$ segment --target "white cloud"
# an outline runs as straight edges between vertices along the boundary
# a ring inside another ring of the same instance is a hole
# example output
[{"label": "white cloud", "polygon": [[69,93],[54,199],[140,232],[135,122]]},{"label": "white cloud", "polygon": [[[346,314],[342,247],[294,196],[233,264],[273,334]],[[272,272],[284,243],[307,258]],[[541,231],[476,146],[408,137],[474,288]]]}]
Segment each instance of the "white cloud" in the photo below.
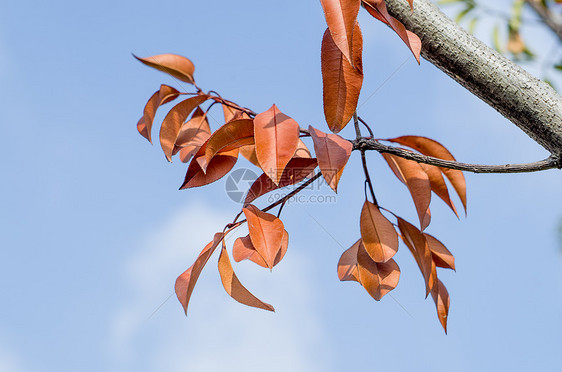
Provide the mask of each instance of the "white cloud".
[{"label": "white cloud", "polygon": [[174,294],[155,315],[147,319],[173,289],[174,279],[191,264],[198,252],[231,217],[201,205],[191,206],[183,209],[161,228],[149,234],[145,247],[137,257],[132,258],[125,269],[130,284],[126,290],[131,296],[116,310],[109,344],[115,370],[176,371],[214,371],[233,370],[256,371],[265,369],[269,371],[324,371],[329,369],[330,353],[323,337],[324,332],[315,315],[316,311],[304,260],[298,253],[298,247],[290,246],[290,253],[272,274],[249,263],[234,266],[242,282],[259,297],[277,307],[276,314],[250,308],[235,302],[224,293],[216,268],[216,257],[211,259],[204,271],[193,294],[187,320],[183,315],[181,308]]},{"label": "white cloud", "polygon": [[22,365],[20,358],[14,353],[10,351],[6,348],[0,345],[0,371],[5,372],[21,372],[25,371]]}]

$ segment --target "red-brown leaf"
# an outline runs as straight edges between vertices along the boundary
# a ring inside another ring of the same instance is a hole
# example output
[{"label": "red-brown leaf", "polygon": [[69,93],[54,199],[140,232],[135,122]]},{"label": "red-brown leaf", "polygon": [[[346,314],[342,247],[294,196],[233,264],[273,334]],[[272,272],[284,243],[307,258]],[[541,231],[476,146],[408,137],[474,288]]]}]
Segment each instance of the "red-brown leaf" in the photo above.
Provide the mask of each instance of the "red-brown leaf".
[{"label": "red-brown leaf", "polygon": [[160,131],[160,144],[169,162],[171,159],[176,141],[181,128],[183,124],[191,113],[208,98],[206,95],[199,95],[187,99],[174,106],[168,113],[164,119]]},{"label": "red-brown leaf", "polygon": [[454,257],[450,251],[446,248],[444,244],[437,239],[431,235],[424,233],[426,239],[430,250],[432,254],[433,260],[435,262],[436,266],[449,269],[455,270],[455,261]]},{"label": "red-brown leaf", "polygon": [[280,247],[277,254],[276,254],[273,266],[276,266],[284,257],[288,249],[289,238],[289,234],[285,229],[282,238]]},{"label": "red-brown leaf", "polygon": [[254,127],[253,120],[249,119],[239,119],[228,122],[214,132],[209,139],[205,152],[206,160],[208,164],[216,154],[236,149],[242,146],[254,144]]},{"label": "red-brown leaf", "polygon": [[432,254],[425,237],[423,233],[413,225],[398,217],[398,225],[401,232],[401,237],[404,242],[411,252],[415,259],[425,280],[426,290],[426,297],[434,288],[437,283],[437,277],[436,266],[433,260]]},{"label": "red-brown leaf", "polygon": [[323,100],[325,119],[331,131],[337,133],[345,127],[355,112],[357,105],[363,81],[362,52],[362,40],[361,31],[358,24],[355,27],[353,42],[354,55],[353,56],[353,65],[346,59],[332,38],[329,30],[326,31],[323,38],[321,52],[321,65],[323,84]]},{"label": "red-brown leaf", "polygon": [[206,147],[205,143],[198,151],[190,163],[183,183],[179,190],[184,189],[203,186],[216,181],[224,176],[233,168],[237,161],[238,155],[238,150],[236,149],[216,155],[206,167],[206,173],[201,166],[201,160],[205,161],[204,152]]},{"label": "red-brown leaf", "polygon": [[252,202],[259,197],[271,191],[288,186],[296,184],[308,177],[313,172],[317,165],[317,160],[314,158],[292,158],[284,170],[278,185],[275,184],[265,173],[258,177],[251,186],[246,196],[244,203],[246,205]]},{"label": "red-brown leaf", "polygon": [[400,274],[400,270],[395,260],[391,259],[384,263],[378,263],[372,260],[370,256],[365,249],[364,245],[360,244],[358,248],[357,259],[357,272],[360,283],[376,301],[380,301],[383,296],[395,288],[399,282]]},{"label": "red-brown leaf", "polygon": [[375,262],[381,263],[389,261],[396,253],[398,249],[398,235],[391,222],[380,212],[379,208],[369,201],[365,201],[362,210],[360,220],[360,228],[362,240],[366,251]]},{"label": "red-brown leaf", "polygon": [[338,276],[341,281],[354,281],[359,282],[357,263],[358,247],[363,244],[360,238],[359,240],[343,253],[338,263]]},{"label": "red-brown leaf", "polygon": [[142,58],[133,55],[136,59],[145,64],[156,69],[166,73],[182,81],[189,83],[194,84],[194,78],[193,76],[195,68],[191,60],[182,56],[174,54],[162,54],[156,55],[150,57]]},{"label": "red-brown leaf", "polygon": [[312,155],[310,151],[304,142],[300,139],[299,140],[294,156],[296,158],[312,158]]},{"label": "red-brown leaf", "polygon": [[255,144],[251,145],[248,145],[240,147],[239,151],[241,155],[253,164],[258,167],[260,167],[257,157],[255,149]]},{"label": "red-brown leaf", "polygon": [[[257,251],[253,245],[251,239],[249,235],[248,236],[237,238],[233,246],[233,259],[237,262],[247,259],[257,264],[262,267],[267,268],[267,264],[261,255]],[[281,244],[277,253],[274,261],[273,266],[274,267],[281,261],[286,253],[288,246],[288,242],[289,236],[287,231],[285,229],[281,243]]]},{"label": "red-brown leaf", "polygon": [[211,134],[211,130],[207,119],[207,115],[198,107],[194,112],[190,120],[182,125],[174,148],[179,149],[179,156],[181,161],[185,163],[190,160],[206,142],[209,138]]},{"label": "red-brown leaf", "polygon": [[431,197],[431,185],[428,176],[419,163],[389,154],[382,154],[382,155],[398,179],[406,185],[409,190],[417,210],[421,228],[423,230],[429,225],[431,218],[429,208]]},{"label": "red-brown leaf", "polygon": [[440,168],[429,164],[419,163],[422,168],[428,176],[431,188],[432,191],[439,197],[450,207],[457,217],[459,216],[454,205],[450,198],[447,186]]},{"label": "red-brown leaf", "polygon": [[364,7],[372,16],[391,27],[398,35],[413,53],[419,65],[420,62],[421,40],[417,35],[405,29],[402,23],[390,15],[386,7],[386,3],[382,0],[363,0]]},{"label": "red-brown leaf", "polygon": [[309,132],[313,140],[315,152],[317,157],[319,166],[323,176],[330,187],[336,192],[338,183],[344,168],[347,163],[352,151],[353,147],[352,143],[335,134],[328,134],[309,126]]},{"label": "red-brown leaf", "polygon": [[294,155],[298,145],[299,139],[299,126],[297,122],[280,111],[274,104],[270,109],[257,115],[254,120],[254,127],[255,143],[257,158],[262,169],[272,180],[274,183],[278,184],[286,165]]},{"label": "red-brown leaf", "polygon": [[207,118],[207,114],[198,106],[193,113],[191,118],[181,126],[180,130],[176,139],[175,146],[182,147],[196,143],[202,145],[210,137],[211,131]]},{"label": "red-brown leaf", "polygon": [[253,205],[249,205],[242,209],[248,222],[249,235],[252,243],[256,250],[265,261],[267,265],[270,269],[274,266],[275,260],[283,239],[284,231],[284,227],[282,221],[278,218],[271,214],[263,212]]},{"label": "red-brown leaf", "polygon": [[348,62],[353,63],[356,51],[354,45],[356,34],[355,25],[361,2],[360,0],[321,0],[328,28],[334,43],[347,60]]},{"label": "red-brown leaf", "polygon": [[202,250],[195,262],[192,266],[178,277],[175,284],[175,292],[179,301],[182,305],[186,314],[190,298],[196,283],[201,272],[208,260],[224,237],[224,233],[216,233],[213,240]]},{"label": "red-brown leaf", "polygon": [[151,132],[154,118],[157,110],[160,106],[177,98],[181,94],[175,88],[162,84],[159,90],[152,95],[145,106],[143,115],[137,124],[137,128],[140,134],[144,137],[152,144]]},{"label": "red-brown leaf", "polygon": [[438,316],[439,320],[441,324],[444,329],[445,333],[447,333],[447,325],[448,315],[450,304],[450,298],[447,290],[441,280],[438,280],[438,284],[435,290],[432,291],[432,296],[435,303]]},{"label": "red-brown leaf", "polygon": [[232,250],[233,259],[237,262],[248,259],[262,267],[267,268],[267,264],[261,255],[257,251],[253,245],[251,239],[249,235],[248,236],[237,238],[233,245],[233,252]]},{"label": "red-brown leaf", "polygon": [[218,268],[223,286],[225,290],[232,298],[241,303],[249,306],[259,308],[270,311],[274,311],[273,306],[263,302],[256,297],[242,285],[234,272],[225,246],[223,245],[218,264]]},{"label": "red-brown leaf", "polygon": [[[440,143],[430,138],[418,136],[404,136],[390,139],[390,141],[404,145],[416,150],[425,155],[434,157],[445,160],[456,161],[453,155]],[[464,207],[466,213],[467,206],[466,191],[466,182],[462,171],[445,168],[440,168],[441,170],[449,180],[455,189]]]}]

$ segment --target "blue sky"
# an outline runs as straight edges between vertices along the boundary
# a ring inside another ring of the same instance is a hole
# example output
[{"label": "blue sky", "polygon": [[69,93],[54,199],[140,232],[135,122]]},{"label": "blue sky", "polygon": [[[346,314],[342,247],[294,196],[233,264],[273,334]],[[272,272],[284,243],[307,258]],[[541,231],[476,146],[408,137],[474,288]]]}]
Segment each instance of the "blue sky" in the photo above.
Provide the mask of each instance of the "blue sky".
[{"label": "blue sky", "polygon": [[[275,371],[406,370],[558,370],[562,341],[562,260],[556,234],[558,221],[562,216],[562,176],[558,170],[526,175],[468,175],[469,216],[458,221],[438,199],[433,202],[430,232],[442,240],[456,256],[457,272],[440,274],[451,295],[449,335],[443,334],[430,299],[424,300],[423,279],[404,246],[396,257],[403,273],[398,288],[380,302],[374,302],[358,284],[338,282],[335,268],[341,252],[358,239],[363,183],[359,157],[354,153],[344,173],[336,203],[288,205],[282,217],[291,235],[288,255],[272,273],[244,262],[235,267],[242,281],[261,298],[277,307],[275,315],[239,305],[224,293],[212,259],[194,292],[188,319],[172,294],[174,279],[190,265],[199,251],[240,209],[224,193],[224,180],[200,190],[177,191],[187,166],[180,163],[167,164],[159,147],[150,145],[136,133],[135,126],[145,102],[161,83],[176,85],[176,81],[133,60],[131,52],[141,56],[170,52],[186,55],[195,62],[197,83],[256,111],[264,111],[274,103],[302,125],[327,129],[323,123],[319,47],[325,26],[319,1],[251,2],[203,2],[171,1],[161,4],[146,1],[50,2],[4,2],[0,18],[0,114],[2,171],[0,221],[0,370],[10,372],[77,371],[173,371],[266,370]],[[494,164],[536,161],[548,155],[521,131],[424,60],[419,68],[409,52],[389,30],[363,14],[365,80],[360,115],[372,124],[378,138],[418,133],[443,142],[460,161]],[[405,218],[416,221],[410,197],[375,153],[368,155],[379,202]],[[354,137],[350,127],[342,135]],[[552,41],[540,36],[546,46]]]}]

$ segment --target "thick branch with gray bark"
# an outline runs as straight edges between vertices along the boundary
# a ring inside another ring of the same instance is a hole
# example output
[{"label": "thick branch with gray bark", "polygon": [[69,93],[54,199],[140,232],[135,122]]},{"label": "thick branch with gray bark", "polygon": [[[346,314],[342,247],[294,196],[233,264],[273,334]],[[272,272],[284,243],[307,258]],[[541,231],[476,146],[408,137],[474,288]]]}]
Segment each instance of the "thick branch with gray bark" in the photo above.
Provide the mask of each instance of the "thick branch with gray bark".
[{"label": "thick branch with gray bark", "polygon": [[429,0],[414,0],[414,13],[412,13],[406,0],[386,0],[389,12],[398,19],[410,30],[416,33],[422,39],[422,56],[510,120],[528,135],[555,156],[562,154],[562,98],[547,84],[534,77],[520,67],[487,46],[479,40],[465,31],[452,20],[445,15]]}]

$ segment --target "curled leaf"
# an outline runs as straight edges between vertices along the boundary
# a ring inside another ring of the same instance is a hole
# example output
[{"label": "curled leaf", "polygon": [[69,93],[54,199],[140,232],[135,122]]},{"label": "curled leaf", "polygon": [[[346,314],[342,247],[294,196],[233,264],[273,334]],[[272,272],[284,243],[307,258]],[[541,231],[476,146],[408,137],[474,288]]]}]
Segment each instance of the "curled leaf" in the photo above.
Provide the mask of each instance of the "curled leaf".
[{"label": "curled leaf", "polygon": [[455,261],[454,257],[450,251],[446,248],[444,244],[437,239],[431,235],[424,233],[426,239],[430,250],[432,254],[433,261],[435,262],[436,266],[449,269],[455,270]]},{"label": "curled leaf", "polygon": [[353,147],[352,143],[335,134],[328,134],[309,126],[309,132],[313,140],[315,152],[317,157],[319,166],[323,176],[330,187],[336,192],[338,183],[344,168],[347,163],[352,151]]},{"label": "curled leaf", "polygon": [[182,56],[174,54],[163,54],[142,58],[138,57],[133,54],[135,58],[146,65],[166,73],[182,81],[189,83],[194,84],[194,80],[193,76],[195,68],[191,60]]},{"label": "curled leaf", "polygon": [[293,158],[287,165],[277,185],[264,173],[253,182],[246,196],[244,203],[246,205],[252,202],[259,197],[271,191],[288,186],[296,184],[300,182],[311,175],[317,165],[317,160],[314,158]]},{"label": "curled leaf", "polygon": [[202,250],[195,262],[192,266],[178,277],[175,283],[175,292],[186,314],[190,298],[196,283],[201,272],[218,245],[224,238],[224,233],[216,233],[213,240]]},{"label": "curled leaf", "polygon": [[441,324],[444,329],[445,333],[447,333],[447,325],[448,315],[450,304],[450,298],[447,290],[445,286],[440,279],[438,281],[438,285],[436,286],[436,290],[432,291],[432,296],[435,303],[438,316],[439,320]]},{"label": "curled leaf", "polygon": [[273,267],[283,239],[284,231],[284,227],[282,221],[273,215],[262,211],[253,205],[248,205],[243,211],[248,222],[249,233],[252,244],[270,269]]},{"label": "curled leaf", "polygon": [[228,122],[214,132],[209,139],[205,152],[205,155],[207,163],[211,161],[215,155],[221,152],[226,152],[231,150],[240,148],[242,146],[254,144],[254,127],[253,120],[249,119],[239,119]]},{"label": "curled leaf", "polygon": [[238,150],[236,149],[216,155],[209,164],[202,163],[206,166],[206,173],[201,166],[201,162],[205,160],[204,153],[206,145],[205,143],[199,150],[189,165],[184,181],[179,190],[195,187],[198,187],[206,185],[216,181],[224,176],[233,168],[237,161],[238,155]]},{"label": "curled leaf", "polygon": [[419,37],[412,32],[407,30],[402,23],[388,13],[385,1],[379,0],[363,0],[364,6],[368,13],[372,15],[373,17],[386,24],[394,30],[412,52],[419,65],[420,62],[421,46],[421,41]]},{"label": "curled leaf", "polygon": [[143,117],[137,122],[137,128],[140,134],[152,143],[151,132],[154,118],[157,110],[160,106],[177,98],[181,94],[176,89],[170,86],[162,84],[159,90],[152,95],[145,106],[143,113]]},{"label": "curled leaf", "polygon": [[337,133],[345,127],[353,115],[356,109],[363,81],[362,52],[362,37],[360,27],[356,23],[354,32],[353,45],[353,65],[349,62],[333,40],[329,30],[326,30],[322,40],[321,57],[321,65],[323,84],[323,102],[325,118],[329,127],[332,132]]},{"label": "curled leaf", "polygon": [[262,267],[267,268],[267,264],[261,255],[256,250],[252,243],[249,234],[248,236],[237,238],[234,243],[232,252],[233,258],[237,263],[247,259],[257,264]]},{"label": "curled leaf", "polygon": [[358,248],[357,259],[357,272],[360,283],[376,301],[380,301],[383,296],[395,288],[399,281],[400,275],[400,271],[399,267],[395,261],[391,259],[384,263],[372,261],[372,259],[365,249],[364,245],[360,244]]},{"label": "curled leaf", "polygon": [[425,280],[426,290],[426,297],[435,287],[437,283],[437,277],[436,266],[433,260],[432,254],[430,250],[424,234],[414,226],[401,218],[398,218],[398,224],[401,234],[402,239],[411,252],[415,259]]},{"label": "curled leaf", "polygon": [[[401,144],[409,147],[425,155],[434,157],[445,160],[456,161],[453,155],[440,143],[430,138],[419,136],[402,136],[395,138],[389,139],[389,141]],[[464,207],[466,213],[467,206],[466,189],[466,182],[462,171],[445,168],[439,168],[449,180],[456,191]]]},{"label": "curled leaf", "polygon": [[201,147],[209,138],[211,134],[211,130],[207,119],[207,115],[198,107],[194,112],[190,120],[183,124],[176,140],[175,148],[179,149],[180,159],[184,163],[189,161],[193,155],[195,155]]},{"label": "curled leaf", "polygon": [[429,225],[431,218],[429,208],[431,197],[431,185],[427,174],[420,165],[420,164],[414,161],[406,159],[386,153],[382,155],[398,179],[406,185],[413,199],[419,218],[421,229],[423,230]]},{"label": "curled leaf", "polygon": [[274,307],[258,299],[242,285],[234,272],[225,246],[223,245],[218,264],[218,268],[223,286],[226,292],[234,299],[239,302],[248,306],[259,308],[270,311],[274,311]]},{"label": "curled leaf", "polygon": [[380,211],[378,207],[369,201],[365,201],[362,210],[360,220],[360,226],[362,241],[366,251],[373,261],[381,263],[389,261],[396,253],[398,249],[398,235],[392,224]]},{"label": "curled leaf", "polygon": [[160,131],[160,140],[161,146],[169,162],[172,156],[178,135],[183,124],[191,113],[201,104],[206,101],[208,97],[205,95],[199,95],[187,99],[174,106],[168,113],[164,119]]},{"label": "curled leaf", "polygon": [[354,281],[359,282],[358,272],[357,265],[357,256],[359,247],[362,243],[361,239],[360,239],[343,253],[338,263],[338,278],[342,281]]},{"label": "curled leaf", "polygon": [[419,164],[428,176],[429,182],[430,182],[431,190],[439,197],[450,207],[458,218],[458,214],[454,205],[450,197],[448,190],[447,185],[444,179],[440,168],[432,165],[420,163]]}]

